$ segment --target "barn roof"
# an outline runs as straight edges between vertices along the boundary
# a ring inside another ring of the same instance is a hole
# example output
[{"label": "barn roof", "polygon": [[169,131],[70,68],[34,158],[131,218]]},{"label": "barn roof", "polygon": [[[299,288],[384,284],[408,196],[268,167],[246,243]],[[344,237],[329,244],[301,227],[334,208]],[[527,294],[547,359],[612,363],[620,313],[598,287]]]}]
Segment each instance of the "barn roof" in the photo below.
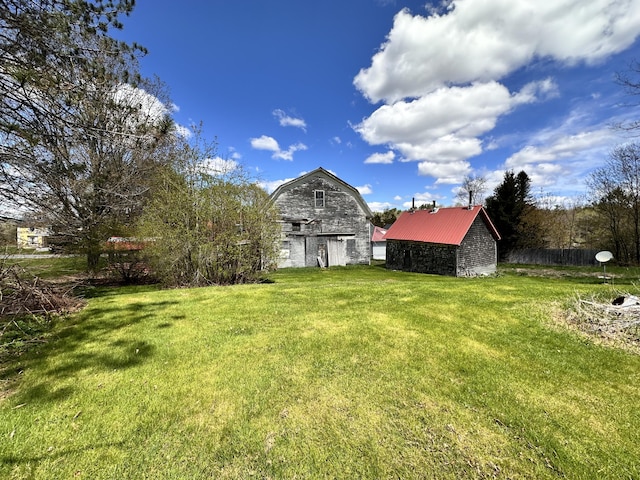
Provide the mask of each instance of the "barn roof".
[{"label": "barn roof", "polygon": [[282,192],[299,184],[307,182],[311,177],[323,177],[330,182],[340,185],[347,191],[350,192],[365,214],[366,218],[371,218],[373,215],[368,205],[364,200],[360,193],[357,189],[323,168],[320,167],[312,171],[302,175],[294,179],[282,184],[274,190],[270,196],[272,202],[274,201],[280,196]]},{"label": "barn roof", "polygon": [[501,238],[482,206],[475,206],[471,208],[461,207],[437,208],[433,210],[416,210],[403,212],[397,219],[384,236],[385,240],[401,240],[453,245],[460,245],[476,218],[480,216],[496,241]]},{"label": "barn roof", "polygon": [[371,241],[376,242],[380,242],[385,240],[384,235],[386,234],[387,230],[382,228],[378,226],[374,226],[374,230],[373,232]]}]

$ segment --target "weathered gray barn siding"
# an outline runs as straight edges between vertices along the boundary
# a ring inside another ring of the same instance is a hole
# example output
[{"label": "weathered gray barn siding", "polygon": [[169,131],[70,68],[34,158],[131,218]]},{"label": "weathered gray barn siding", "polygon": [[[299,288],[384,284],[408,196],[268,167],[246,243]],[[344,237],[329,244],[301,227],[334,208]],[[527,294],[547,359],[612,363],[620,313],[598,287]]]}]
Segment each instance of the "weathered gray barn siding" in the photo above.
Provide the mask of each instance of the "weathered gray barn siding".
[{"label": "weathered gray barn siding", "polygon": [[452,245],[447,245],[412,241],[398,240],[387,240],[386,263],[386,267],[393,270],[400,270],[420,273],[456,276],[456,271],[457,247]]},{"label": "weathered gray barn siding", "polygon": [[480,216],[477,216],[472,224],[459,249],[458,259],[457,276],[478,275],[487,275],[495,273],[497,268],[497,244],[489,231]]},{"label": "weathered gray barn siding", "polygon": [[[271,197],[281,213],[282,239],[280,267],[292,267],[319,266],[319,257],[324,266],[359,264],[369,264],[371,252],[370,238],[371,234],[371,213],[357,191],[336,177],[322,169],[318,169],[278,188]],[[316,206],[316,192],[324,192],[324,206]]]}]

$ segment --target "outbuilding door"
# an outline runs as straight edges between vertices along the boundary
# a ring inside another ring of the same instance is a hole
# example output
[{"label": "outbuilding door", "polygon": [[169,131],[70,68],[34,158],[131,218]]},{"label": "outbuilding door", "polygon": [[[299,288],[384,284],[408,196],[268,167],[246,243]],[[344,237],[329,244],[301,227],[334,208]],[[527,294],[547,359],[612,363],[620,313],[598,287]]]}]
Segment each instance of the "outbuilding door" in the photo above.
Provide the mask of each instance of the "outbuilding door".
[{"label": "outbuilding door", "polygon": [[411,271],[411,266],[412,268],[411,261],[411,252],[409,249],[405,249],[403,253],[403,270],[406,271]]},{"label": "outbuilding door", "polygon": [[327,241],[327,248],[328,266],[342,266],[346,265],[347,256],[346,253],[346,243],[344,240],[335,238],[328,238]]}]

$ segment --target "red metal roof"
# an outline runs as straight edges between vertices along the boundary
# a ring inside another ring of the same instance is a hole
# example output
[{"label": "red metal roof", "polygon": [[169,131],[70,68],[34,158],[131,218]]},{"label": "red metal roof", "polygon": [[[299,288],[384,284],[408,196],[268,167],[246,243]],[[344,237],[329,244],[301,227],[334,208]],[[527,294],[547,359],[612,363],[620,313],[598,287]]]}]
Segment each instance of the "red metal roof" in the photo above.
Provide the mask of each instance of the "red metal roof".
[{"label": "red metal roof", "polygon": [[428,210],[416,210],[403,212],[388,230],[384,238],[388,240],[402,240],[453,245],[460,245],[477,216],[480,215],[490,232],[497,241],[500,236],[482,206],[475,206],[471,209],[464,207],[457,207],[439,208],[434,211]]},{"label": "red metal roof", "polygon": [[380,242],[385,240],[384,235],[386,234],[387,230],[377,226],[374,226],[374,230],[373,232],[371,241],[376,242]]}]

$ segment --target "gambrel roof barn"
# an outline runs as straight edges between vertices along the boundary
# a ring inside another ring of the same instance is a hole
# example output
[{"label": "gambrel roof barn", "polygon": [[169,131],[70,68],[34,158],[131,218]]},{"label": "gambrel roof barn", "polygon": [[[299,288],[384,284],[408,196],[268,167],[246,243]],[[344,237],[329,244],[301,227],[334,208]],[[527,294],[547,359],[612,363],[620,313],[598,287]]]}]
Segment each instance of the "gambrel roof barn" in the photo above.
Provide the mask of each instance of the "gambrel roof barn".
[{"label": "gambrel roof barn", "polygon": [[358,190],[323,168],[319,168],[277,187],[270,197],[281,213],[281,253],[279,267],[331,266],[354,264],[370,264],[371,251],[372,213]]}]

